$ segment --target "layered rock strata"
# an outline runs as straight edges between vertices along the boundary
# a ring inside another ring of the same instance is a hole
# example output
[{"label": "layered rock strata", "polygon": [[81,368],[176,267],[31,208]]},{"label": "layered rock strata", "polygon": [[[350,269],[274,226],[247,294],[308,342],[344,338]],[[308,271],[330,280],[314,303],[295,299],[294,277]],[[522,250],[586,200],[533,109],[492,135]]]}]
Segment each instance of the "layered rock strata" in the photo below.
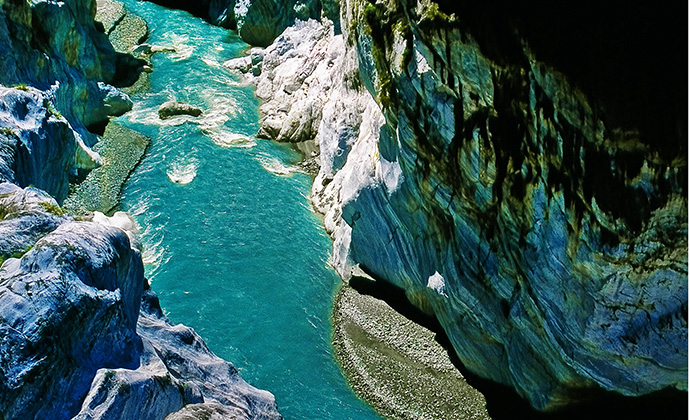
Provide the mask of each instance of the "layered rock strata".
[{"label": "layered rock strata", "polygon": [[[287,30],[248,67],[259,70],[256,95],[264,100],[261,134],[281,140],[314,140],[320,150],[321,169],[312,189],[312,202],[325,216],[325,226],[334,239],[333,264],[344,279],[358,266],[377,278],[402,288],[411,302],[440,321],[462,363],[474,373],[512,387],[539,409],[554,410],[603,389],[633,396],[668,388],[687,391],[687,164],[682,131],[656,141],[643,137],[639,130],[608,124],[603,110],[561,72],[542,61],[513,33],[509,58],[490,57],[472,34],[471,16],[447,15],[433,2],[348,0],[341,5],[342,37],[309,22]],[[297,35],[300,26],[313,28]]]}]

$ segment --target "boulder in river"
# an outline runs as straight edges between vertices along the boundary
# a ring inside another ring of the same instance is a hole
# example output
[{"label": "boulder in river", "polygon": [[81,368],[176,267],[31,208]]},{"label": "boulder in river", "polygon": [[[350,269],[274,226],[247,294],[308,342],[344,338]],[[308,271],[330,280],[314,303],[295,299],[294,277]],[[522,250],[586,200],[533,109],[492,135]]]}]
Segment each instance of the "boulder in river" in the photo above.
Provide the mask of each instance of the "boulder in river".
[{"label": "boulder in river", "polygon": [[188,104],[182,102],[172,101],[168,101],[161,105],[158,112],[161,119],[167,119],[175,116],[182,115],[190,115],[194,117],[199,117],[202,113],[201,109]]}]

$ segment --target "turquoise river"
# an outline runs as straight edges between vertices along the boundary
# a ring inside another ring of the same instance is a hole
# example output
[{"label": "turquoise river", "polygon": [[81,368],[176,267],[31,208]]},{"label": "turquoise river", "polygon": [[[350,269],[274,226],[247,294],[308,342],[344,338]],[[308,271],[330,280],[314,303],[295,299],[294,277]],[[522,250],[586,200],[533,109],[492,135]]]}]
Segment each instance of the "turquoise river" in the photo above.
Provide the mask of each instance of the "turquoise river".
[{"label": "turquoise river", "polygon": [[[240,55],[247,47],[233,32],[213,26],[182,11],[166,9],[148,2],[125,0],[125,6],[149,22],[151,45],[175,47],[175,52],[154,54],[150,92],[134,96],[134,110],[115,120],[152,138],[151,148],[123,191],[123,209],[134,216],[141,229],[147,276],[171,321],[192,326],[216,354],[234,363],[248,383],[274,393],[281,412],[286,420],[311,419],[381,419],[370,407],[356,397],[344,379],[334,359],[330,342],[332,301],[340,281],[328,264],[330,241],[307,201],[311,179],[293,166],[298,156],[286,147],[253,137],[258,128],[258,102],[251,86],[242,85],[237,78],[222,67],[224,61]],[[156,113],[161,103],[173,99],[186,102],[204,109],[202,118],[178,117],[161,122]]]}]

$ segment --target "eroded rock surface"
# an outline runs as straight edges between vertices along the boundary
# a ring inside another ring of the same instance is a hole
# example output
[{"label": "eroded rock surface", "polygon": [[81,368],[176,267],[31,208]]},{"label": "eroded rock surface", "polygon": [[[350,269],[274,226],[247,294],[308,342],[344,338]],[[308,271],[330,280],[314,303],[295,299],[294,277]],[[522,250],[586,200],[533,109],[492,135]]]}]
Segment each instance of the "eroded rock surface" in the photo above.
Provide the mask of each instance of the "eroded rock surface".
[{"label": "eroded rock surface", "polygon": [[22,186],[33,185],[48,192],[60,202],[66,198],[69,187],[69,173],[77,169],[91,169],[100,164],[100,156],[85,145],[80,135],[72,129],[71,124],[57,111],[45,93],[33,88],[23,87],[19,89],[0,87],[0,182],[10,182]]},{"label": "eroded rock surface", "polygon": [[[162,313],[154,292],[150,290],[144,277],[140,252],[125,231],[115,226],[134,226],[116,219],[111,223],[102,215],[94,219],[108,222],[76,221],[61,215],[56,201],[38,190],[19,188],[11,184],[0,184],[0,196],[3,218],[0,222],[0,231],[14,231],[19,224],[31,228],[30,234],[16,233],[1,242],[4,263],[0,270],[0,407],[5,419],[27,418],[76,419],[162,419],[189,404],[221,406],[224,413],[231,413],[239,419],[280,419],[273,396],[268,392],[258,390],[245,383],[231,364],[213,355],[194,331],[182,325],[172,325]],[[28,243],[27,247],[4,260],[9,252]]]},{"label": "eroded rock surface", "polygon": [[[540,410],[557,409],[601,388],[632,396],[667,388],[687,390],[687,170],[683,133],[663,130],[664,139],[650,140],[633,128],[608,124],[603,109],[556,69],[539,60],[519,37],[507,44],[511,55],[498,60],[472,37],[471,16],[448,16],[434,2],[391,1],[377,4],[354,0],[341,4],[343,36],[307,23],[289,29],[263,52],[256,96],[264,100],[261,135],[285,141],[315,140],[320,150],[321,169],[312,189],[312,199],[334,241],[333,264],[344,279],[358,265],[377,278],[403,288],[410,302],[439,319],[462,362],[474,373],[511,386]],[[256,63],[235,63],[228,67],[255,72]]]}]

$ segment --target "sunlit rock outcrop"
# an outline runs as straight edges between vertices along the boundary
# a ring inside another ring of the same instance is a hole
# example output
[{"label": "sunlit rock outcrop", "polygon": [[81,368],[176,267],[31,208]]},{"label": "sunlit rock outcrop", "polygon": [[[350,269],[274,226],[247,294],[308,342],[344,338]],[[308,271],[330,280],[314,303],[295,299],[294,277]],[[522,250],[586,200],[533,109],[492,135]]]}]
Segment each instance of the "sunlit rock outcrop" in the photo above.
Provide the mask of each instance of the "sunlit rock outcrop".
[{"label": "sunlit rock outcrop", "polygon": [[563,73],[545,62],[512,32],[504,39],[487,39],[466,16],[447,15],[433,2],[388,1],[374,4],[359,0],[341,3],[342,36],[316,25],[304,24],[289,29],[264,51],[253,51],[261,63],[229,63],[229,68],[259,72],[257,94],[263,101],[261,135],[285,141],[315,140],[320,150],[321,168],[313,186],[312,199],[334,241],[333,264],[345,279],[356,265],[379,279],[403,288],[412,303],[439,319],[464,365],[477,374],[511,386],[540,410],[556,409],[602,389],[633,396],[668,388],[687,390],[687,188],[686,133],[664,127],[651,142],[648,134],[606,118],[607,112]]},{"label": "sunlit rock outcrop", "polygon": [[245,383],[231,364],[212,354],[195,331],[181,325],[172,325],[162,313],[155,294],[148,288],[139,251],[132,244],[126,232],[116,226],[133,227],[121,215],[111,221],[101,215],[92,221],[74,221],[64,216],[54,199],[33,188],[23,189],[7,183],[0,185],[0,232],[4,232],[0,245],[0,256],[4,262],[0,271],[0,408],[5,419],[25,418],[78,419],[162,419],[190,404],[196,407],[217,406],[241,419],[280,419],[273,396],[267,392],[258,390]]}]

